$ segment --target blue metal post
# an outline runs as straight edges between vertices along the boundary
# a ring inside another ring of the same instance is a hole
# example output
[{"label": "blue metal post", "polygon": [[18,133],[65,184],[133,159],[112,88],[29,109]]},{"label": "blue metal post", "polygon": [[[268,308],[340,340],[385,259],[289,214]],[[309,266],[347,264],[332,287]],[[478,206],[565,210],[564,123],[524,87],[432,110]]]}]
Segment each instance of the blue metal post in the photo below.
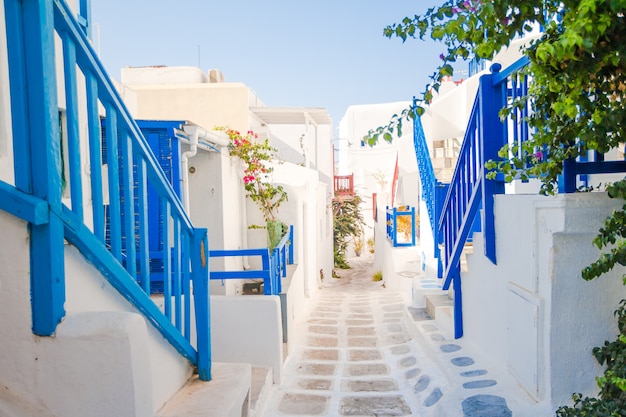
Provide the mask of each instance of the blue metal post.
[{"label": "blue metal post", "polygon": [[272,276],[271,263],[269,249],[267,249],[267,254],[262,257],[262,270],[269,270],[269,277],[264,280],[264,295],[273,295],[273,282]]},{"label": "blue metal post", "polygon": [[210,304],[209,281],[209,263],[208,240],[207,229],[194,229],[192,248],[195,253],[192,257],[192,273],[194,297],[197,338],[197,363],[199,378],[205,381],[211,380],[211,351],[210,328]]},{"label": "blue metal post", "polygon": [[463,325],[462,302],[462,296],[460,270],[457,266],[455,273],[454,274],[453,283],[455,296],[454,301],[454,335],[456,339],[463,337]]},{"label": "blue metal post", "polygon": [[416,242],[416,224],[415,207],[412,207],[411,212],[412,235],[412,239],[411,244],[413,246],[415,246]]},{"label": "blue metal post", "polygon": [[15,182],[18,189],[47,201],[51,215],[48,223],[37,225],[31,224],[30,248],[31,256],[31,297],[33,332],[38,335],[51,336],[64,315],[65,290],[63,222],[58,217],[61,212],[60,138],[58,113],[54,45],[53,2],[45,0],[4,1],[6,21],[11,103],[12,126],[15,161]]},{"label": "blue metal post", "polygon": [[573,158],[569,158],[564,161],[562,170],[561,181],[559,181],[559,193],[571,193],[576,192],[576,160]]},{"label": "blue metal post", "polygon": [[80,149],[79,122],[78,113],[77,75],[76,66],[76,46],[70,35],[65,34],[63,38],[64,73],[66,108],[66,124],[68,149],[67,154],[69,170],[69,182],[70,186],[72,211],[83,221],[83,208],[82,175]]},{"label": "blue metal post", "polygon": [[294,262],[294,226],[290,224],[289,229],[289,257],[289,264],[293,264]]},{"label": "blue metal post", "polygon": [[[481,157],[481,165],[490,160],[499,160],[498,152],[506,143],[506,127],[499,118],[499,111],[506,105],[506,82],[500,82],[494,85],[492,79],[501,69],[500,64],[493,64],[491,68],[492,74],[483,75],[480,80],[479,93],[478,99],[480,100],[479,133],[483,137]],[[496,260],[495,220],[494,211],[494,195],[504,193],[504,182],[485,179],[487,169],[483,168],[482,179],[482,203],[484,219],[484,228],[485,256],[495,264]]]},{"label": "blue metal post", "polygon": [[87,104],[87,113],[89,137],[89,157],[91,169],[90,176],[94,234],[98,237],[100,241],[105,241],[105,232],[104,207],[102,183],[102,154],[101,141],[100,120],[98,112],[98,89],[96,75],[91,71],[85,71],[86,82]]}]

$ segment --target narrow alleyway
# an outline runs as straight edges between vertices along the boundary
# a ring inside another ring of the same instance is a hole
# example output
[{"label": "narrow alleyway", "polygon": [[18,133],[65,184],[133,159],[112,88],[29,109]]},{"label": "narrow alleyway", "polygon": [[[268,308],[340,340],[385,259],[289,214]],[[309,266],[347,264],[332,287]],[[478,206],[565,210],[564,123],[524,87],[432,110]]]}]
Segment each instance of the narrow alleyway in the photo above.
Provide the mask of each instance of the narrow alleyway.
[{"label": "narrow alleyway", "polygon": [[[429,316],[419,317],[423,312],[408,309],[400,294],[388,289],[380,282],[373,282],[372,258],[355,258],[350,260],[351,270],[337,270],[339,278],[325,278],[324,286],[308,320],[303,324],[285,367],[285,376],[283,384],[274,388],[264,414],[257,417],[314,416],[441,416],[470,417],[475,416],[506,417],[512,415],[503,398],[491,395],[476,395],[471,398],[451,398],[456,396],[440,370],[428,357],[415,339],[413,328],[415,320],[424,320],[423,326],[432,343],[437,343],[438,354],[451,355],[453,369],[457,367],[463,381],[476,384],[475,389],[497,384],[492,380],[479,378],[487,372],[479,369],[470,371],[473,359],[453,354],[462,348],[452,341],[446,341],[433,324],[426,324]],[[452,413],[444,412],[447,407],[440,404],[445,392],[450,392],[447,399],[455,403]],[[472,376],[480,379],[471,382]]]}]

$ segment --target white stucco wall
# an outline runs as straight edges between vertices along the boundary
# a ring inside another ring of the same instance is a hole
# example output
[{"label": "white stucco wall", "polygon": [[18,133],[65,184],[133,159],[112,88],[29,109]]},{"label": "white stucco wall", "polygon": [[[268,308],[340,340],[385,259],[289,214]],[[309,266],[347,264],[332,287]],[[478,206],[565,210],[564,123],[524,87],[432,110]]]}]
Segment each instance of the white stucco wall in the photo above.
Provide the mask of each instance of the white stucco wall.
[{"label": "white stucco wall", "polygon": [[[105,278],[101,276],[93,266],[87,263],[74,247],[66,246],[66,282],[67,294],[66,309],[68,314],[83,312],[124,312],[138,314],[134,307],[124,299],[113,289]],[[191,369],[189,363],[149,324],[144,320],[147,331],[149,350],[141,353],[148,356],[151,369],[153,410],[156,410],[180,388],[191,375]]]},{"label": "white stucco wall", "polygon": [[259,131],[261,126],[248,116],[250,101],[250,89],[242,83],[185,83],[179,82],[166,84],[158,83],[152,84],[140,83],[135,78],[150,77],[151,68],[124,68],[122,72],[122,83],[130,88],[135,92],[137,104],[136,117],[140,119],[155,120],[187,120],[206,129],[212,129],[217,126],[228,126],[243,133],[249,130]]},{"label": "white stucco wall", "polygon": [[464,330],[464,338],[488,358],[510,370],[532,397],[552,408],[569,403],[573,391],[593,395],[598,389],[594,379],[602,371],[591,355],[592,348],[614,338],[617,333],[613,312],[626,293],[621,281],[622,268],[591,282],[584,282],[580,276],[582,268],[597,259],[598,251],[590,244],[602,221],[620,202],[609,199],[602,193],[582,193],[547,197],[533,195],[509,195],[496,197],[497,265],[491,264],[482,253],[482,234],[475,235],[473,255],[468,256],[468,272],[462,275]]},{"label": "white stucco wall", "polygon": [[[0,271],[0,301],[3,312],[0,316],[0,337],[3,353],[0,357],[0,383],[12,393],[11,402],[21,399],[34,409],[44,409],[56,416],[84,416],[86,410],[102,410],[102,414],[89,414],[107,416],[112,412],[124,415],[133,409],[133,416],[151,416],[191,375],[190,365],[124,300],[110,286],[71,246],[66,246],[66,318],[59,326],[55,337],[41,338],[31,333],[29,241],[26,224],[0,211],[0,228],[12,238],[10,244],[1,246],[0,257],[3,267]],[[116,403],[105,406],[107,398],[117,398]],[[95,383],[99,386],[97,396],[91,389]],[[109,366],[112,372],[103,372]],[[68,396],[72,396],[72,401],[67,401]]]},{"label": "white stucco wall", "polygon": [[279,296],[250,295],[245,297],[211,296],[211,323],[212,357],[213,361],[231,363],[249,363],[254,366],[269,367],[273,369],[274,383],[280,384],[282,380],[282,368],[283,362],[281,312]]}]

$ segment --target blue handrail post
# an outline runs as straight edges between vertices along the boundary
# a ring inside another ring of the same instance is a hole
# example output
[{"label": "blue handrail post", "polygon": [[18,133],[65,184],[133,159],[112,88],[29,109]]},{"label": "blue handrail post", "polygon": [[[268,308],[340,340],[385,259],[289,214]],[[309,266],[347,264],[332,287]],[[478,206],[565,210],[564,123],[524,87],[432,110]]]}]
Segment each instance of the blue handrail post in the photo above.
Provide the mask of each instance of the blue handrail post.
[{"label": "blue handrail post", "polygon": [[294,226],[290,224],[289,229],[289,264],[293,264],[294,262]]},{"label": "blue handrail post", "polygon": [[[436,220],[435,224],[437,223],[443,210],[443,204],[445,201],[448,190],[450,185],[436,181],[434,185],[434,197],[433,205],[434,209],[433,211]],[[436,226],[432,229],[434,245],[434,256],[437,260],[437,274],[438,278],[443,278],[443,265],[440,246],[443,242],[443,237],[441,233],[439,233],[439,228]]]},{"label": "blue handrail post", "polygon": [[58,114],[54,45],[53,3],[45,0],[4,1],[6,21],[8,59],[9,65],[12,127],[15,164],[15,184],[18,189],[46,201],[50,210],[49,222],[39,225],[30,224],[32,330],[36,335],[47,336],[54,334],[57,325],[64,316],[65,288],[63,224],[58,215],[62,212],[61,194],[62,190],[60,171],[60,138]]},{"label": "blue handrail post", "polygon": [[483,227],[485,239],[485,256],[495,264],[496,256],[494,202],[494,194],[504,194],[504,185],[502,181],[486,179],[487,170],[483,166],[488,160],[499,160],[498,152],[507,142],[506,125],[499,119],[499,111],[506,106],[507,82],[494,83],[493,78],[501,69],[501,64],[493,64],[490,69],[492,73],[484,75],[480,78],[479,95],[480,106],[479,129],[483,138],[482,147],[481,163],[483,171],[481,180],[482,184]]},{"label": "blue handrail post", "polygon": [[558,185],[560,193],[571,193],[576,192],[576,161],[574,158],[570,158],[563,161],[562,174]]},{"label": "blue handrail post", "polygon": [[416,242],[416,235],[417,233],[416,228],[416,224],[415,207],[412,207],[411,212],[412,238],[411,245],[414,246],[415,246]]},{"label": "blue handrail post", "polygon": [[199,252],[199,256],[192,256],[192,272],[193,288],[195,304],[195,311],[197,338],[197,363],[199,378],[205,381],[211,380],[211,352],[210,329],[210,304],[209,281],[209,258],[207,229],[197,228],[193,230],[193,242],[192,247]]},{"label": "blue handrail post", "polygon": [[397,208],[394,207],[392,211],[392,222],[393,246],[396,247],[398,246],[397,235]]},{"label": "blue handrail post", "polygon": [[264,295],[273,295],[273,290],[274,288],[272,275],[271,264],[269,249],[266,249],[266,253],[262,257],[262,269],[268,271],[269,271],[269,276],[264,279]]},{"label": "blue handrail post", "polygon": [[282,292],[281,272],[280,251],[278,248],[274,248],[271,255],[272,263],[272,279],[274,282],[274,287],[276,291],[274,295],[278,294]]},{"label": "blue handrail post", "polygon": [[461,285],[462,287],[460,272],[460,265],[455,268],[453,281],[454,293],[454,335],[455,339],[461,338],[463,335],[463,325],[462,302],[462,294]]}]

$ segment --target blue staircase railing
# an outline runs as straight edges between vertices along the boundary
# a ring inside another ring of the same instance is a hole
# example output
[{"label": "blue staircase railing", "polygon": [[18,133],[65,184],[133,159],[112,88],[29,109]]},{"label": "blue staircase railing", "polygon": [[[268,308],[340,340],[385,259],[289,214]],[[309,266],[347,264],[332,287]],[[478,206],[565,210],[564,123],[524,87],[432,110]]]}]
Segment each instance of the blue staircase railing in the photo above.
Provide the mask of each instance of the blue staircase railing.
[{"label": "blue staircase railing", "polygon": [[[504,193],[504,182],[500,180],[487,180],[485,163],[491,160],[499,160],[498,152],[506,143],[509,136],[521,142],[528,139],[528,133],[524,123],[517,123],[515,114],[504,121],[500,120],[499,111],[512,99],[511,94],[515,95],[525,93],[526,77],[518,75],[519,69],[527,64],[527,59],[523,58],[502,73],[498,73],[500,67],[497,63],[492,66],[492,73],[481,76],[477,94],[470,116],[456,166],[439,221],[438,232],[442,238],[444,252],[442,258],[443,269],[442,277],[444,281],[442,288],[447,291],[452,283],[454,290],[454,309],[455,337],[461,337],[463,333],[462,302],[460,271],[460,263],[463,249],[471,234],[479,210],[483,210],[482,229],[484,236],[484,253],[492,262],[496,263],[494,212],[494,195]],[[514,134],[510,136],[508,130],[511,125]],[[511,82],[515,84],[512,89],[507,88]],[[516,87],[516,83],[521,83],[522,88]]]},{"label": "blue staircase railing", "polygon": [[[524,56],[500,73],[501,66],[495,63],[491,67],[491,73],[482,76],[455,170],[439,221],[438,233],[441,237],[444,250],[442,259],[444,283],[442,287],[447,291],[452,283],[454,290],[454,300],[455,338],[463,335],[462,302],[460,271],[460,262],[463,248],[472,231],[472,224],[476,221],[481,221],[484,238],[484,253],[487,258],[496,264],[496,239],[494,218],[494,196],[505,192],[503,180],[499,174],[492,180],[486,178],[487,170],[484,164],[491,160],[496,161],[501,160],[497,153],[508,143],[510,157],[514,157],[521,161],[531,161],[523,145],[533,134],[526,121],[532,110],[530,100],[517,100],[528,95],[528,76],[522,70],[530,61]],[[564,161],[562,174],[559,180],[559,192],[576,192],[578,179],[579,175],[626,172],[626,161],[604,161],[604,155],[590,151],[588,156]],[[511,110],[503,120],[500,116],[500,110],[508,106]],[[483,210],[481,219],[476,219],[479,210]]]},{"label": "blue staircase railing", "polygon": [[[65,313],[64,239],[75,246],[108,280],[192,365],[197,366],[200,379],[209,381],[211,374],[209,303],[209,264],[207,230],[194,228],[140,131],[115,89],[84,33],[85,26],[78,23],[64,0],[4,1],[7,30],[15,175],[15,188],[4,183],[0,190],[15,197],[16,204],[34,204],[29,210],[20,209],[38,222],[31,224],[31,287],[34,334],[51,336]],[[164,281],[164,312],[149,298],[149,231],[146,211],[157,210],[165,229],[163,249],[163,273],[171,278]],[[101,116],[106,118],[106,160],[102,159]],[[152,207],[147,204],[148,188],[158,196],[158,204]],[[105,205],[108,209],[109,240],[105,238]],[[62,45],[62,50],[55,50],[55,32]],[[57,79],[56,64],[62,58],[61,74]],[[41,214],[42,206],[48,210],[47,216]],[[190,329],[195,321],[195,333]],[[140,209],[135,211],[135,201]]]},{"label": "blue staircase railing", "polygon": [[[434,246],[433,251],[435,259],[438,261],[438,275],[441,276],[442,270],[442,265],[440,259],[440,249],[441,239],[439,235],[437,226],[449,184],[439,181],[436,177],[420,117],[416,112],[413,125],[414,127],[414,145],[422,189],[421,190],[421,197],[425,204],[433,237]],[[413,108],[417,110],[417,101],[414,96],[413,101]]]}]

